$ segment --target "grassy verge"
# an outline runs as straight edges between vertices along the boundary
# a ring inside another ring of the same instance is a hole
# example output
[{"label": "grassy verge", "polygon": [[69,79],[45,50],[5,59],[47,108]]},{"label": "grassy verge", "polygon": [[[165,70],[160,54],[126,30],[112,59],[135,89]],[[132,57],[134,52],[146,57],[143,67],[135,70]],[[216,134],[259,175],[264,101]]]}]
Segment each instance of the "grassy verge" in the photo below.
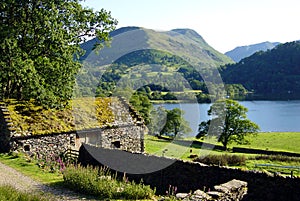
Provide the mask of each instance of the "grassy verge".
[{"label": "grassy verge", "polygon": [[[99,169],[90,167],[86,168],[69,165],[64,169],[63,174],[59,171],[51,172],[47,169],[40,168],[38,165],[38,161],[31,159],[23,154],[18,154],[12,153],[10,154],[0,154],[0,162],[1,162],[34,179],[45,184],[60,186],[70,189],[89,196],[95,196],[104,199],[134,200],[141,199],[152,199],[155,195],[155,190],[153,190],[148,186],[141,183],[137,184],[129,181],[125,178],[122,180],[117,180],[115,175],[109,174],[111,173],[103,169]],[[0,186],[0,200],[22,200],[27,201],[50,200],[43,195],[37,194],[34,195],[20,192],[9,186]]]},{"label": "grassy verge", "polygon": [[63,181],[63,177],[61,173],[54,173],[47,171],[45,171],[38,167],[37,163],[33,160],[28,157],[24,157],[26,156],[22,154],[0,154],[0,162],[9,166],[24,174],[25,175],[30,177],[37,181],[41,182],[45,184],[55,184],[59,183]]},{"label": "grassy verge", "polygon": [[128,200],[149,199],[153,197],[156,192],[150,188],[150,186],[145,185],[142,183],[137,184],[134,182],[130,182],[124,175],[123,180],[118,180],[115,175],[111,174],[110,172],[105,169],[101,168],[86,167],[76,166],[70,166],[63,172],[64,178],[64,184],[69,188],[85,194],[99,197],[101,199],[124,199]]}]

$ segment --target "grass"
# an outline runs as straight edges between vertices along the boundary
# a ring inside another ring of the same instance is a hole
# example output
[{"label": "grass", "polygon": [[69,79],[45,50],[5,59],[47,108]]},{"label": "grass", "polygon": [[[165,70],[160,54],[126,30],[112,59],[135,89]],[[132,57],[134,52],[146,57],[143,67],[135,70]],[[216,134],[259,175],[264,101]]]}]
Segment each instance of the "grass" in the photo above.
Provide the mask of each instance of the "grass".
[{"label": "grass", "polygon": [[0,154],[0,162],[9,166],[25,175],[30,177],[37,181],[41,182],[45,184],[57,184],[63,181],[63,177],[61,173],[52,173],[48,171],[44,171],[40,168],[38,166],[36,162],[28,157],[22,154],[15,154],[11,153],[13,154]]},{"label": "grass", "polygon": [[221,153],[223,152],[206,149],[201,149],[201,146],[193,144],[193,146],[189,140],[186,144],[184,144],[174,141],[170,140],[172,141],[161,139],[159,139],[153,136],[147,135],[145,137],[145,152],[155,155],[159,156],[163,156],[185,160],[190,160],[190,158],[189,158],[191,154],[195,154],[199,156],[205,156],[210,153],[212,152],[216,154],[223,154]]},{"label": "grass", "polygon": [[145,199],[149,199],[153,197],[155,193],[155,190],[152,190],[149,186],[142,183],[137,184],[134,182],[128,181],[128,178],[124,175],[122,180],[117,179],[117,176],[110,173],[107,169],[103,168],[95,168],[91,166],[86,167],[78,166],[69,166],[63,173],[65,186],[76,191],[89,195],[96,196],[101,199],[128,199],[132,200]]},{"label": "grass", "polygon": [[[206,150],[198,145],[191,145],[191,143],[181,144],[175,141],[171,141],[157,138],[153,136],[145,136],[145,152],[159,156],[163,156],[185,160],[191,160],[196,157],[203,158],[207,156],[215,156],[214,158],[222,157],[222,155],[235,155],[238,157],[246,157],[246,162],[240,165],[232,165],[232,167],[237,167],[242,169],[257,170],[266,171],[272,173],[279,172],[280,174],[289,175],[293,170],[293,174],[300,177],[300,158],[292,157],[275,156],[271,157],[271,156],[260,157],[260,155],[253,154],[233,153],[229,151],[213,150]],[[284,151],[296,153],[299,153],[299,139],[300,133],[260,133],[255,137],[251,139],[252,143],[249,145],[239,145],[233,144],[233,146],[245,147],[255,149],[266,149],[274,151]],[[265,164],[281,166],[294,166],[290,168],[269,167],[256,166],[260,164]],[[193,139],[189,138],[188,140],[190,141]],[[268,145],[267,147],[264,145]],[[192,158],[189,156],[193,156]]]},{"label": "grass", "polygon": [[50,200],[45,197],[43,196],[42,195],[29,193],[21,192],[10,186],[0,186],[0,200],[2,201],[6,200],[4,201],[45,201]]},{"label": "grass", "polygon": [[[88,196],[91,195],[100,197],[106,200],[107,198],[122,200],[134,200],[138,199],[143,200],[152,200],[156,191],[147,186],[141,183],[128,182],[126,179],[121,181],[116,179],[116,177],[107,172],[102,172],[103,174],[99,175],[99,169],[85,168],[72,166],[67,166],[63,174],[60,172],[50,172],[38,167],[37,162],[21,154],[9,153],[11,154],[0,154],[0,161],[25,175],[30,177],[35,180],[48,185],[54,185],[58,187],[62,186],[66,188],[70,188],[71,190],[80,192]],[[9,186],[0,186],[0,200],[9,200],[13,201],[17,200],[32,201],[44,201],[51,199],[42,194],[23,193]]]},{"label": "grass", "polygon": [[279,151],[283,151],[296,153],[300,153],[300,133],[296,132],[273,132],[269,133],[260,133],[255,137],[251,137],[250,140],[251,144],[249,145],[238,145],[234,144],[231,146],[236,146],[248,148],[259,149],[266,150]]}]

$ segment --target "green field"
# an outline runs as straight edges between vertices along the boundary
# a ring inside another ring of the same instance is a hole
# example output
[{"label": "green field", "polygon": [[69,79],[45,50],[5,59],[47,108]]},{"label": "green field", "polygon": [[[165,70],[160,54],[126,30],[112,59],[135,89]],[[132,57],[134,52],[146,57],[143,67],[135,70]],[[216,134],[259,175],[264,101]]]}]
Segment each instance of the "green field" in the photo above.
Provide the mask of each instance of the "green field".
[{"label": "green field", "polygon": [[248,138],[250,139],[251,143],[250,145],[240,145],[232,144],[235,146],[243,147],[248,148],[259,149],[277,151],[283,151],[295,153],[300,153],[300,133],[296,132],[273,132],[269,133],[260,133],[255,137]]},{"label": "green field", "polygon": [[[246,148],[266,150],[275,151],[282,151],[294,153],[300,153],[300,133],[294,132],[287,132],[279,133],[276,132],[272,133],[260,133],[255,136],[249,137],[250,143],[249,145],[238,145],[234,143],[229,146],[229,148],[236,147],[242,147]],[[220,151],[215,151],[209,150],[205,151],[199,149],[202,147],[192,146],[182,146],[177,143],[173,141],[169,142],[165,140],[158,139],[152,136],[145,136],[145,146],[146,152],[157,155],[162,155],[164,150],[168,148],[168,151],[165,151],[164,155],[171,157],[186,159],[192,149],[192,153],[207,153],[207,151],[213,152],[215,154],[220,154],[224,153]],[[213,144],[222,145],[220,143],[216,143],[216,140],[212,140],[209,142]],[[188,138],[189,141],[197,139]],[[189,153],[183,153],[187,151]],[[208,142],[207,140],[204,142]]]},{"label": "green field", "polygon": [[[253,154],[233,153],[229,151],[214,150],[210,149],[205,149],[197,145],[192,145],[191,142],[194,139],[188,138],[185,145],[176,141],[160,139],[156,137],[152,136],[145,136],[145,151],[150,154],[185,160],[193,160],[189,157],[192,155],[199,157],[204,157],[210,155],[237,155],[246,157],[246,164],[238,166],[233,166],[243,169],[254,169],[264,171],[271,173],[278,173],[285,175],[289,175],[293,170],[293,175],[300,176],[300,158],[279,156],[264,156]],[[300,153],[300,133],[260,133],[255,137],[251,137],[251,145],[240,145],[232,144],[231,147],[242,147],[254,149],[258,149],[274,151],[284,151],[294,153]],[[262,167],[262,165],[268,165],[285,166],[281,168],[275,167]],[[210,143],[214,144],[215,142],[211,141]],[[290,168],[285,168],[287,167],[293,166]],[[220,145],[219,143],[216,144]]]}]

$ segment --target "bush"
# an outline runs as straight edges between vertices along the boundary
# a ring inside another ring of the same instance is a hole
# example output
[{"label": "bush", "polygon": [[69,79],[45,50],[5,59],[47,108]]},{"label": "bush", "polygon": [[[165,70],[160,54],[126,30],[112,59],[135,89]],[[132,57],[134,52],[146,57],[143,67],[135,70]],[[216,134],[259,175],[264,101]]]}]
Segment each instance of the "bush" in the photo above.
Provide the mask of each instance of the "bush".
[{"label": "bush", "polygon": [[224,154],[222,155],[209,155],[203,158],[201,157],[198,158],[193,160],[193,161],[202,163],[210,165],[230,166],[243,165],[245,165],[246,161],[246,157],[244,156],[234,155],[230,155]]},{"label": "bush", "polygon": [[156,192],[149,187],[145,185],[141,182],[139,185],[134,182],[130,182],[125,176],[122,181],[117,180],[116,175],[112,175],[107,169],[103,168],[94,168],[90,166],[86,167],[78,166],[68,166],[63,173],[64,182],[67,187],[78,192],[83,193],[88,195],[97,196],[102,199],[118,199],[122,198],[127,199],[148,199],[152,197]]},{"label": "bush", "polygon": [[44,201],[49,200],[39,195],[34,195],[31,193],[27,193],[21,192],[10,186],[0,186],[0,200],[13,201],[19,200],[26,201]]}]

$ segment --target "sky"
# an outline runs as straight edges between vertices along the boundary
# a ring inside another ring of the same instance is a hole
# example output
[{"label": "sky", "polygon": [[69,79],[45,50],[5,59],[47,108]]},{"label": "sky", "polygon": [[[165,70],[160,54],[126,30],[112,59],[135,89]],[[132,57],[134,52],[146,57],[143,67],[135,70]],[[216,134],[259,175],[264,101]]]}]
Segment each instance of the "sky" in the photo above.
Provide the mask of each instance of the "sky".
[{"label": "sky", "polygon": [[166,31],[177,28],[189,28],[198,32],[205,40],[210,45],[215,49],[223,53],[233,49],[238,46],[254,44],[267,41],[284,43],[296,40],[300,40],[300,0],[85,0],[82,4],[95,10],[99,10],[104,9],[111,12],[112,17],[118,20],[118,28],[126,26],[135,26],[162,31]]}]

